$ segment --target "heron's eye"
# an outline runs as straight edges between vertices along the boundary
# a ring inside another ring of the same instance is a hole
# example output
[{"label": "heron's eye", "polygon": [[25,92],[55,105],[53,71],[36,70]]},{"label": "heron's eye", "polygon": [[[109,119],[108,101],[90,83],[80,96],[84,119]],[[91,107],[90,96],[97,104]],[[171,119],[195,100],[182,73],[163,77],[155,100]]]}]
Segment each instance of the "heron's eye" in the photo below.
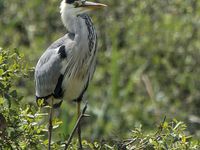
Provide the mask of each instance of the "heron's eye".
[{"label": "heron's eye", "polygon": [[85,2],[85,0],[75,0],[74,5],[75,8],[80,6],[84,4]]},{"label": "heron's eye", "polygon": [[74,4],[75,9],[76,7],[80,6],[80,5],[79,1],[75,1]]},{"label": "heron's eye", "polygon": [[70,4],[74,3],[75,0],[65,0],[66,3]]}]

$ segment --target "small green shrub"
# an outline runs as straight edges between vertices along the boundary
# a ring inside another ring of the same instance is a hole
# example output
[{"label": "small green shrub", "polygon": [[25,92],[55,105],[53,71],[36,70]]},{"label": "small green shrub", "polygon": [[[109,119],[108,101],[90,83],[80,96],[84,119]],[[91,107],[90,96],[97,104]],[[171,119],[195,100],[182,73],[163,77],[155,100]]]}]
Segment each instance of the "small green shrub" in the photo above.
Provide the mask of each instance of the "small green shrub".
[{"label": "small green shrub", "polygon": [[43,114],[39,113],[39,111],[34,110],[34,108],[28,105],[24,105],[22,101],[23,96],[19,96],[15,87],[15,83],[17,79],[27,77],[28,69],[24,62],[23,55],[16,50],[13,51],[0,49],[0,149],[28,149],[33,148],[37,149],[42,147],[44,145],[42,138],[44,135],[44,125],[40,123]]},{"label": "small green shrub", "polygon": [[[127,139],[123,140],[119,140],[113,139],[109,140],[105,140],[101,142],[95,142],[91,143],[87,141],[83,141],[83,143],[84,149],[99,150],[152,150],[199,150],[200,148],[200,141],[197,141],[193,140],[192,136],[186,134],[186,125],[182,122],[175,119],[169,122],[165,121],[165,118],[164,120],[155,131],[155,133],[146,133],[142,130],[142,126],[138,127],[131,131],[131,137]],[[77,149],[78,143],[75,139],[72,144],[70,148],[72,150],[73,150]]]},{"label": "small green shrub", "polygon": [[123,146],[126,146],[127,149],[132,150],[146,149],[147,150],[169,150],[167,149],[174,150],[188,150],[188,149],[192,150],[196,150],[200,148],[197,141],[192,141],[192,136],[186,134],[186,125],[182,122],[180,122],[174,119],[173,121],[167,122],[164,119],[164,122],[160,125],[155,134],[145,134],[141,127],[137,128],[132,131],[132,138],[124,142]]}]

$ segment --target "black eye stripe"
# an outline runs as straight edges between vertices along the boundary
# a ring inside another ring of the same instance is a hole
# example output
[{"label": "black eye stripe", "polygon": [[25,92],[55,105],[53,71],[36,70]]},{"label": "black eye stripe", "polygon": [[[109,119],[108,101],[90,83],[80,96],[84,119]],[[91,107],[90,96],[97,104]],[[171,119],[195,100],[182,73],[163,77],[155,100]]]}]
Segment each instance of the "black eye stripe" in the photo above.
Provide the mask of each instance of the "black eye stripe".
[{"label": "black eye stripe", "polygon": [[74,3],[75,0],[65,0],[66,3],[70,4]]}]

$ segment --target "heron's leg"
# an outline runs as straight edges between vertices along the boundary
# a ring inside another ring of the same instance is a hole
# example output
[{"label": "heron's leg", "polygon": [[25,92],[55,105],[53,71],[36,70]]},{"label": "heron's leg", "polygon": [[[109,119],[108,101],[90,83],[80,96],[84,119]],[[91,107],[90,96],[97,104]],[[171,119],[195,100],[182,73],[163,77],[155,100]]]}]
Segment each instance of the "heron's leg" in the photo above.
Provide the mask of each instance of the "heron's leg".
[{"label": "heron's leg", "polygon": [[51,144],[52,132],[53,125],[52,125],[53,111],[53,98],[52,98],[50,103],[49,114],[49,119],[48,132],[48,150],[52,149],[51,148]]},{"label": "heron's leg", "polygon": [[[78,133],[79,147],[79,149],[83,149],[82,146],[81,132],[81,124],[82,123],[78,124],[78,129],[77,127]],[[78,100],[77,103],[77,116],[78,114],[77,118],[79,118],[81,114],[80,110],[81,108],[81,101]]]}]

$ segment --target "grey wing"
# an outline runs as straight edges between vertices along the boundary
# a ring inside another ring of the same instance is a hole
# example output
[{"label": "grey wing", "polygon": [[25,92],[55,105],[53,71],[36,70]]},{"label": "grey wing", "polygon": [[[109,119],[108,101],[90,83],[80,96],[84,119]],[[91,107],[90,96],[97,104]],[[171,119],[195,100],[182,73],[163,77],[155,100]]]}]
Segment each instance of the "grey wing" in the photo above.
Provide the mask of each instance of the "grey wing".
[{"label": "grey wing", "polygon": [[35,71],[36,92],[36,96],[39,97],[44,97],[49,95],[52,94],[58,81],[58,79],[61,73],[60,74],[61,67],[62,69],[61,62],[62,60],[60,59],[59,54],[55,53],[57,51],[49,50],[42,55],[36,66]]},{"label": "grey wing", "polygon": [[45,97],[54,94],[54,92],[57,88],[57,85],[60,84],[60,87],[62,83],[58,83],[61,82],[62,82],[61,79],[63,75],[62,76],[63,65],[63,61],[66,61],[67,57],[68,45],[72,39],[67,35],[58,40],[49,47],[44,53],[39,60],[36,66],[35,71],[35,76],[36,92],[36,96],[39,97]]}]

